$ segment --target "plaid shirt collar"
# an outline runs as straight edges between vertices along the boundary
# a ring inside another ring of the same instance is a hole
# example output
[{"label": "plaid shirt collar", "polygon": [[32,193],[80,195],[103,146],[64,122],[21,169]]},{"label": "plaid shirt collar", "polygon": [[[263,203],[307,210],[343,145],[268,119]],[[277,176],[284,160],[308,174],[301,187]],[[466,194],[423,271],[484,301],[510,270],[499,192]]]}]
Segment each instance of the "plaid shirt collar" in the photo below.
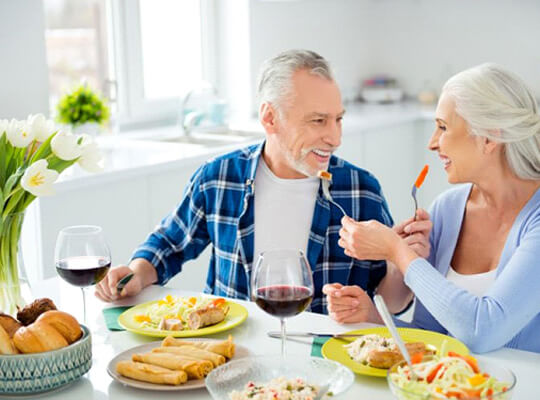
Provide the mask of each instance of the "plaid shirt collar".
[{"label": "plaid shirt collar", "polygon": [[[247,276],[251,276],[251,271],[255,257],[254,252],[254,202],[249,200],[254,196],[254,187],[255,177],[259,161],[266,141],[264,141],[255,147],[246,148],[246,158],[250,161],[246,169],[244,201],[243,206],[243,212],[240,217],[239,222],[238,237],[240,246],[240,253]],[[310,266],[315,267],[323,246],[330,221],[330,205],[323,194],[321,185],[319,185],[314,213],[310,231],[306,257]],[[328,170],[331,174],[334,168],[342,166],[342,161],[332,155],[329,165]],[[330,184],[330,192],[332,187]]]}]

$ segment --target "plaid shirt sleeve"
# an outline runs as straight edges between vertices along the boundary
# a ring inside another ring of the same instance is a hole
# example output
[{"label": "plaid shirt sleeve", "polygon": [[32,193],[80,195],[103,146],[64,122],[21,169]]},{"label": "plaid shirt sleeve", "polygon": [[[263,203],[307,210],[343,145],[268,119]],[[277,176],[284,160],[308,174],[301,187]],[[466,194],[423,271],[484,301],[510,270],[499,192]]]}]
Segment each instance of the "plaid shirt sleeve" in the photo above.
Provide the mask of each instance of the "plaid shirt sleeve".
[{"label": "plaid shirt sleeve", "polygon": [[206,226],[205,205],[205,197],[201,189],[201,180],[205,172],[204,165],[195,172],[186,188],[181,201],[174,211],[165,218],[147,238],[145,242],[138,247],[132,256],[132,260],[136,258],[142,258],[147,260],[156,268],[159,284],[164,284],[175,275],[181,271],[181,267],[184,262],[196,258],[206,247],[210,241]]}]

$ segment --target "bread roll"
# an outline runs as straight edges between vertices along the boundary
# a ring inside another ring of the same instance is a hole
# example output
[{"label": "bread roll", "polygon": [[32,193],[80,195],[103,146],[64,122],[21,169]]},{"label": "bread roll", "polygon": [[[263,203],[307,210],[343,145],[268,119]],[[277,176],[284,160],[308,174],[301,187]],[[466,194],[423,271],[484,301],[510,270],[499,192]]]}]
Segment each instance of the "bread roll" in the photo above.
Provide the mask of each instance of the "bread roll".
[{"label": "bread roll", "polygon": [[18,352],[13,343],[11,339],[5,329],[0,325],[0,354],[6,354],[8,355],[17,354]]},{"label": "bread roll", "polygon": [[56,306],[52,300],[47,298],[40,298],[42,299],[37,299],[30,304],[26,306],[22,309],[17,312],[17,318],[24,326],[28,326],[32,323],[43,313],[50,310],[56,310]]},{"label": "bread roll", "polygon": [[58,349],[67,346],[68,342],[60,332],[52,326],[46,323],[36,321],[29,326],[20,328],[15,334],[13,340],[17,349],[23,353],[32,353],[48,351]]},{"label": "bread roll", "polygon": [[64,312],[55,310],[51,310],[44,313],[40,315],[36,321],[36,323],[40,322],[45,323],[55,328],[67,341],[70,344],[74,342],[79,339],[82,335],[82,331],[80,326],[76,319],[69,314]]},{"label": "bread roll", "polygon": [[0,324],[5,330],[9,336],[11,338],[12,338],[14,334],[22,325],[21,323],[9,315],[4,313],[0,313]]}]

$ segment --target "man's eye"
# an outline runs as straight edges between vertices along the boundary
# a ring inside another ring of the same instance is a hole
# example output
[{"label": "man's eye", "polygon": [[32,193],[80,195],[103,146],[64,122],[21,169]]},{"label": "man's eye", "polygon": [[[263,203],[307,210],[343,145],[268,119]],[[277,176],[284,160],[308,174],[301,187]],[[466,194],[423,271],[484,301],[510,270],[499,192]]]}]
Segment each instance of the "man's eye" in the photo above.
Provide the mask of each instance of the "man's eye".
[{"label": "man's eye", "polygon": [[339,123],[341,123],[343,119],[343,117],[338,117],[336,121]]},{"label": "man's eye", "polygon": [[326,121],[323,119],[313,119],[312,122],[318,124],[322,124]]},{"label": "man's eye", "polygon": [[443,131],[446,131],[446,127],[444,126],[439,125],[438,128]]}]

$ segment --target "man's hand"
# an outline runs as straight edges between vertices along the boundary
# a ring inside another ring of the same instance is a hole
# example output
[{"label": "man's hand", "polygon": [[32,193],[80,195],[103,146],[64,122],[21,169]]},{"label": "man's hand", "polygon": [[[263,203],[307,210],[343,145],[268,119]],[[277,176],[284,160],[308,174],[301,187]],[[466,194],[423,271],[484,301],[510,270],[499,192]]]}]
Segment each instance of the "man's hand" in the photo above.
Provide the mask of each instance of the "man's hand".
[{"label": "man's hand", "polygon": [[95,292],[95,296],[104,301],[109,302],[115,301],[128,296],[133,296],[139,293],[144,287],[139,274],[135,274],[119,294],[117,291],[116,286],[119,280],[133,271],[128,266],[122,265],[111,269],[103,280],[96,285]]},{"label": "man's hand", "polygon": [[418,209],[416,216],[417,217],[416,222],[411,218],[397,225],[392,229],[406,242],[409,247],[416,252],[418,256],[425,258],[429,257],[430,251],[431,250],[429,238],[431,230],[433,226],[428,213],[422,209]]},{"label": "man's hand", "polygon": [[338,283],[330,284],[324,285],[322,290],[327,296],[329,316],[339,323],[349,323],[364,322],[383,323],[371,300],[365,291],[358,286],[344,286]]}]

